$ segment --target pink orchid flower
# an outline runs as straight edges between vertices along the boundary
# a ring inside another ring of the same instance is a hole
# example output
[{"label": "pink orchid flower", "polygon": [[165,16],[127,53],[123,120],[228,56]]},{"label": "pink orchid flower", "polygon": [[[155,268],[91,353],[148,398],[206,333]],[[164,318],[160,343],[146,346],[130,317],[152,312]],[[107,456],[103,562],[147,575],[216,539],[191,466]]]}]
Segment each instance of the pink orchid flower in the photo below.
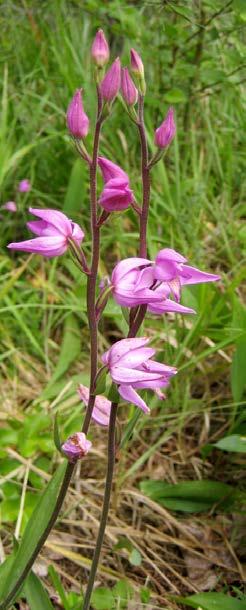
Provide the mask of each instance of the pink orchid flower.
[{"label": "pink orchid flower", "polygon": [[71,463],[75,463],[79,459],[85,456],[89,451],[91,449],[92,443],[87,439],[85,434],[81,432],[77,432],[69,437],[63,444],[61,448],[63,453],[68,459]]},{"label": "pink orchid flower", "polygon": [[151,389],[155,391],[160,388],[168,386],[170,377],[176,374],[177,370],[173,367],[156,362],[151,359],[155,352],[154,348],[145,347],[149,342],[149,338],[129,338],[116,342],[102,357],[103,363],[107,366],[113,382],[117,384],[119,393],[123,399],[136,405],[148,414],[150,409],[136,391],[136,389]]},{"label": "pink orchid flower", "polygon": [[168,298],[171,291],[169,287],[162,282],[159,287],[154,275],[154,267],[152,262],[148,259],[136,258],[133,257],[119,262],[114,269],[112,274],[111,281],[113,288],[113,295],[117,303],[122,306],[129,307],[145,304],[149,305],[148,310],[153,313],[160,314],[167,312],[174,312],[186,314],[195,312],[194,310],[176,303]]},{"label": "pink orchid flower", "polygon": [[[92,412],[92,416],[93,420],[99,424],[104,426],[108,426],[109,422],[111,406],[111,402],[105,397],[101,395],[97,395],[95,400],[95,404]],[[81,383],[79,386],[78,392],[81,399],[87,407],[89,398],[89,389]]]},{"label": "pink orchid flower", "polygon": [[98,164],[101,170],[105,185],[100,197],[99,200],[100,204],[107,212],[124,210],[125,209],[134,202],[134,196],[132,191],[129,187],[129,176],[121,168],[109,160],[99,156],[98,160]]},{"label": "pink orchid flower", "polygon": [[15,202],[13,201],[9,201],[7,202],[1,206],[1,209],[4,209],[11,212],[16,212],[17,210],[17,206]]},{"label": "pink orchid flower", "polygon": [[8,244],[8,248],[23,251],[35,253],[49,258],[61,255],[68,249],[70,240],[72,241],[79,247],[84,237],[84,233],[78,224],[74,223],[68,219],[66,215],[57,210],[44,210],[29,208],[29,212],[42,219],[41,220],[28,222],[27,227],[35,234],[39,236],[36,238],[20,242],[12,243]]}]

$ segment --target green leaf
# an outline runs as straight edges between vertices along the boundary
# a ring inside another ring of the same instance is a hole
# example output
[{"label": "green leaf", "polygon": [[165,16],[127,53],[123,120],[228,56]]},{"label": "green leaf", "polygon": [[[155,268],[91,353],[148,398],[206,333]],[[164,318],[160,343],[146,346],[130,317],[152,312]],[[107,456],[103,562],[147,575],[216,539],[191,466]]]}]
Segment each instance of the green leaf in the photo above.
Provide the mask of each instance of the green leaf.
[{"label": "green leaf", "polygon": [[82,208],[84,199],[87,195],[87,183],[88,181],[86,164],[80,159],[76,159],[71,172],[68,185],[67,191],[64,202],[63,211],[69,215],[73,216],[74,213],[79,212]]},{"label": "green leaf", "polygon": [[127,580],[123,579],[119,580],[113,588],[112,591],[116,600],[116,608],[120,610],[122,608],[126,608],[128,607],[128,603],[132,598],[134,593],[134,589],[133,588]]},{"label": "green leaf", "polygon": [[239,452],[246,453],[246,437],[243,437],[239,435],[235,434],[235,435],[228,436],[223,438],[217,442],[214,446],[222,450],[230,452]]},{"label": "green leaf", "polygon": [[245,602],[236,598],[226,595],[222,593],[217,593],[210,592],[206,593],[201,593],[197,594],[184,598],[182,597],[172,596],[172,598],[195,609],[202,608],[202,610],[245,610]]},{"label": "green leaf", "polygon": [[246,340],[241,339],[237,344],[236,349],[233,356],[231,374],[231,380],[232,392],[235,402],[239,402],[242,399],[244,391],[246,387],[245,367],[246,357]]},{"label": "green leaf", "polygon": [[25,597],[30,608],[30,610],[54,610],[54,607],[51,602],[47,593],[42,584],[41,580],[32,572],[31,572],[26,580],[23,590],[23,596]]},{"label": "green leaf", "polygon": [[9,569],[4,568],[5,579],[1,582],[0,593],[0,598],[4,601],[9,595],[21,577],[25,570],[36,549],[38,543],[46,528],[52,514],[57,497],[65,472],[68,463],[65,460],[57,469],[41,497],[28,522],[16,555],[13,562],[9,561]]},{"label": "green leaf", "polygon": [[70,605],[69,603],[61,581],[55,569],[52,565],[50,565],[48,571],[49,571],[49,575],[51,579],[53,585],[60,598],[61,601],[64,608],[64,610],[70,610]]},{"label": "green leaf", "polygon": [[142,562],[142,558],[141,554],[138,550],[138,549],[133,548],[129,556],[129,560],[131,564],[131,565],[136,566],[140,566]]},{"label": "green leaf", "polygon": [[114,601],[114,597],[112,592],[110,589],[103,587],[99,587],[92,593],[91,602],[92,607],[96,610],[110,610],[114,608],[115,606]]},{"label": "green leaf", "polygon": [[54,442],[56,447],[59,452],[61,452],[61,443],[59,431],[58,420],[58,413],[55,414],[54,425]]},{"label": "green leaf", "polygon": [[197,512],[209,510],[215,505],[219,505],[219,509],[231,507],[240,496],[239,492],[229,485],[220,482],[204,480],[202,481],[185,481],[174,485],[159,481],[148,480],[141,483],[140,488],[144,493],[162,505],[173,510],[178,510],[184,512]]},{"label": "green leaf", "polygon": [[54,372],[49,383],[47,387],[48,388],[62,376],[68,369],[71,364],[76,360],[80,353],[81,345],[81,331],[78,322],[76,318],[73,314],[69,314],[66,319],[64,326],[64,332],[59,359]]},{"label": "green leaf", "polygon": [[170,90],[164,95],[164,100],[168,102],[169,103],[174,103],[172,104],[179,103],[183,103],[186,101],[187,97],[185,93],[185,92],[180,89],[176,88],[174,88]]}]

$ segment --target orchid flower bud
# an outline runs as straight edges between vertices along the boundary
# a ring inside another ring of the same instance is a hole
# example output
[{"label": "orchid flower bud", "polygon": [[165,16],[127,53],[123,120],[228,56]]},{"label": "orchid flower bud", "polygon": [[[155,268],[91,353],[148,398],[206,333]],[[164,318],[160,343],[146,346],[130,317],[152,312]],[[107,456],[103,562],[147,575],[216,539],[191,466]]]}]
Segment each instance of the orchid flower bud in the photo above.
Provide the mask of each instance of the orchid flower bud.
[{"label": "orchid flower bud", "polygon": [[119,91],[121,82],[121,67],[120,60],[121,59],[117,58],[106,73],[101,83],[100,88],[101,94],[103,99],[108,102],[112,102],[117,95]]},{"label": "orchid flower bud", "polygon": [[17,210],[17,206],[15,202],[13,201],[9,201],[7,202],[1,206],[1,209],[4,209],[11,212],[16,212]]},{"label": "orchid flower bud", "polygon": [[68,129],[73,137],[81,139],[85,138],[87,136],[89,129],[89,120],[87,116],[84,111],[82,99],[82,89],[78,89],[72,99],[68,107],[67,114],[67,125]]},{"label": "orchid flower bud", "polygon": [[131,60],[131,71],[133,75],[135,78],[134,79],[142,95],[145,95],[146,91],[146,85],[144,75],[144,66],[141,58],[137,52],[133,49],[132,48],[130,52]]},{"label": "orchid flower bud", "polygon": [[106,64],[108,63],[110,55],[109,47],[103,31],[102,29],[99,29],[94,39],[91,49],[91,55],[93,60],[97,67],[101,68]]},{"label": "orchid flower bud", "polygon": [[24,179],[20,181],[18,185],[18,191],[21,193],[25,193],[30,191],[31,187],[30,181],[28,179]]},{"label": "orchid flower bud", "polygon": [[121,90],[122,96],[127,105],[131,106],[135,105],[138,99],[138,92],[129,73],[128,68],[122,68],[121,75]]},{"label": "orchid flower bud", "polygon": [[166,117],[160,126],[155,132],[155,143],[158,148],[166,148],[170,144],[174,137],[176,132],[176,127],[174,117],[174,109],[171,107],[168,111]]},{"label": "orchid flower bud", "polygon": [[92,445],[90,441],[86,439],[86,435],[82,432],[78,432],[73,435],[69,437],[65,443],[64,442],[61,448],[63,453],[68,459],[71,463],[75,463],[79,459],[80,459],[86,455],[90,449]]},{"label": "orchid flower bud", "polygon": [[144,66],[140,56],[139,55],[136,51],[132,48],[130,52],[131,58],[131,69],[132,73],[139,77],[144,77]]}]

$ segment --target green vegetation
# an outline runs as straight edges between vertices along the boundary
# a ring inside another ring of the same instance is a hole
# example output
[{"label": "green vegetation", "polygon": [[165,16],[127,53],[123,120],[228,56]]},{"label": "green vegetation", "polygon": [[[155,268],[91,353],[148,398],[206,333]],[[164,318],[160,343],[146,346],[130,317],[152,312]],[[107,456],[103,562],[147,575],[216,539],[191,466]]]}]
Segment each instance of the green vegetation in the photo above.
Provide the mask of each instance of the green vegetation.
[{"label": "green vegetation", "polygon": [[[91,82],[90,45],[98,27],[103,27],[111,44],[112,57],[119,54],[126,65],[132,45],[140,52],[145,65],[147,82],[146,119],[150,148],[154,132],[171,104],[175,106],[178,134],[164,161],[153,169],[148,245],[151,258],[162,247],[172,247],[183,253],[194,266],[222,275],[220,284],[187,287],[183,303],[200,312],[194,317],[153,318],[145,322],[146,332],[152,335],[160,358],[180,369],[163,403],[151,397],[152,417],[140,416],[131,435],[131,418],[136,416],[135,407],[120,408],[120,421],[125,424],[113,500],[116,516],[110,519],[105,545],[109,557],[107,565],[103,556],[93,600],[93,608],[162,608],[176,610],[187,595],[187,605],[205,610],[226,608],[224,597],[230,596],[231,610],[243,607],[240,527],[242,519],[243,482],[242,467],[246,430],[243,402],[245,395],[246,316],[241,292],[245,273],[246,230],[242,220],[245,215],[245,121],[243,87],[245,80],[245,50],[243,38],[246,20],[245,0],[166,0],[133,1],[23,0],[18,3],[7,0],[0,17],[3,66],[1,70],[2,108],[0,123],[0,170],[1,204],[14,199],[19,207],[15,214],[1,209],[0,295],[1,379],[0,437],[2,546],[1,559],[13,549],[13,533],[18,540],[58,460],[51,429],[57,412],[62,439],[81,427],[82,415],[76,386],[88,381],[88,339],[84,280],[68,255],[51,261],[6,250],[6,243],[27,237],[28,206],[60,208],[83,227],[89,252],[88,176],[86,168],[76,156],[65,126],[65,111],[76,87],[83,86],[86,112],[92,117],[95,101]],[[105,465],[106,432],[93,425],[94,452],[86,461],[81,480],[78,474],[59,522],[41,555],[37,570],[55,608],[79,608],[80,583],[86,584],[93,542],[100,513]],[[128,171],[137,200],[142,196],[139,175],[139,144],[137,132],[118,101],[110,118],[105,122],[100,151]],[[101,277],[107,276],[118,259],[136,253],[137,219],[131,210],[115,216],[103,227]],[[110,299],[101,328],[101,349],[125,331],[117,306]],[[32,610],[38,610],[37,599],[43,596],[43,609],[52,607],[40,581],[32,572],[22,592]],[[17,195],[17,183],[27,177],[33,183],[30,193]],[[56,605],[55,591],[62,601],[62,606]]]}]

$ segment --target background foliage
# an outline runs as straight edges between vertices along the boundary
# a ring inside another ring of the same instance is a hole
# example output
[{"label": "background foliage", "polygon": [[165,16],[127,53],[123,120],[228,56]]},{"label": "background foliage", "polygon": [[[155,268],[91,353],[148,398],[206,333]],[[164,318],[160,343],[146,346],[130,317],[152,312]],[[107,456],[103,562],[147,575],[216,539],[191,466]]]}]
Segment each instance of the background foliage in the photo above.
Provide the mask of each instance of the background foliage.
[{"label": "background foliage", "polygon": [[[0,174],[1,204],[14,199],[18,205],[17,214],[1,210],[1,316],[0,320],[2,395],[0,414],[2,425],[0,432],[2,465],[1,508],[4,550],[9,552],[13,531],[17,537],[23,530],[56,459],[51,431],[55,414],[58,410],[64,437],[81,426],[81,409],[76,392],[78,381],[86,382],[88,378],[88,335],[85,307],[85,282],[68,257],[51,261],[6,251],[6,244],[28,236],[24,224],[28,217],[28,207],[53,207],[63,210],[86,230],[86,247],[89,253],[88,172],[76,156],[66,130],[65,111],[75,89],[80,85],[84,88],[85,107],[93,123],[95,100],[89,49],[97,28],[102,26],[111,44],[112,56],[120,54],[123,64],[128,62],[130,47],[134,46],[144,59],[148,89],[146,99],[146,120],[150,150],[153,146],[153,134],[171,103],[175,108],[179,132],[165,160],[153,170],[148,246],[151,258],[162,247],[170,246],[182,252],[193,264],[222,275],[222,283],[186,289],[184,304],[194,307],[200,313],[192,318],[173,317],[146,320],[146,329],[153,337],[161,359],[178,366],[179,372],[164,403],[152,398],[153,417],[139,419],[133,437],[129,437],[123,450],[117,480],[118,495],[127,483],[133,494],[141,492],[169,510],[179,524],[187,513],[201,510],[204,517],[202,528],[213,527],[213,514],[224,525],[221,513],[226,509],[226,538],[236,556],[235,583],[223,566],[224,558],[217,562],[216,582],[205,588],[240,596],[240,560],[242,553],[231,512],[241,509],[243,486],[241,468],[245,431],[243,404],[245,375],[243,365],[246,352],[246,317],[242,302],[242,284],[245,277],[245,185],[243,178],[245,167],[245,122],[244,103],[246,6],[243,0],[136,1],[123,3],[119,0],[47,1],[25,0],[18,3],[5,1],[0,18],[1,45],[3,62],[1,70],[2,108],[0,126]],[[141,581],[141,604],[148,604],[150,591],[161,605],[171,589],[158,575],[166,559],[157,548],[152,569],[146,562],[142,549],[138,550],[134,540],[113,549],[109,567],[116,564],[120,577],[128,573],[133,589]],[[111,118],[105,123],[100,153],[120,164],[129,173],[137,200],[141,195],[139,172],[139,144],[136,132],[117,101]],[[116,214],[103,230],[101,276],[109,274],[117,259],[136,253],[137,219],[129,210],[123,217]],[[125,328],[118,308],[110,301],[101,327],[100,346],[102,350],[112,339],[120,337]],[[184,596],[199,588],[182,557],[183,582],[171,573],[168,577],[176,583],[176,591]],[[116,591],[108,588],[94,599],[94,608],[114,607]],[[104,464],[98,465],[95,453],[88,474],[89,478],[103,480]],[[17,195],[17,184],[21,178],[30,178],[33,187],[28,195]],[[56,572],[51,572],[45,583],[62,594]],[[83,583],[86,579],[91,549],[84,547]],[[130,522],[118,496],[118,511],[127,529]],[[181,560],[179,547],[171,546],[173,567]],[[104,432],[98,432],[99,453],[104,454],[106,438]],[[120,419],[126,423],[135,411],[123,409]],[[25,593],[33,609],[30,590],[36,581],[33,575]],[[101,494],[95,496],[92,510],[100,510]],[[144,565],[151,571],[146,594]],[[68,573],[75,560],[71,554],[67,557]],[[96,535],[93,521],[87,525],[91,536]],[[66,608],[75,608],[75,598],[68,599]],[[230,504],[223,485],[230,486]],[[176,600],[168,598],[169,607],[176,607]],[[132,596],[121,584],[126,600]],[[157,521],[153,525],[159,532],[163,525]],[[207,480],[220,482],[216,485],[207,486]],[[74,500],[66,511],[75,511]],[[199,599],[199,607],[211,609]],[[48,562],[61,567],[51,556]],[[62,522],[65,533],[70,527]]]}]

